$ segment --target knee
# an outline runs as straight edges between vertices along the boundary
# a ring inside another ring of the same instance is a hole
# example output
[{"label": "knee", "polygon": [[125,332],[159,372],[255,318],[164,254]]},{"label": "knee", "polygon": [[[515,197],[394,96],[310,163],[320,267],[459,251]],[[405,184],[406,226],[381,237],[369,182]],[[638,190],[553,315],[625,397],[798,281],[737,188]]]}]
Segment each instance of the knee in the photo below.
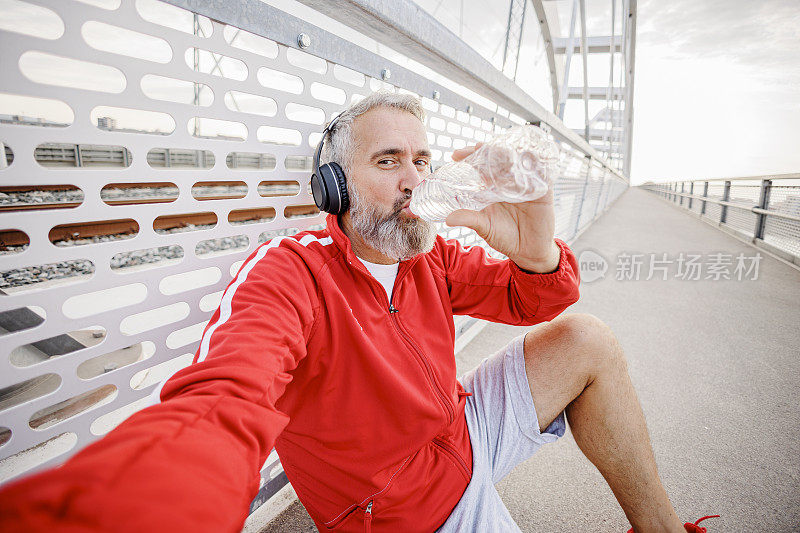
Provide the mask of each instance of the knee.
[{"label": "knee", "polygon": [[574,313],[561,316],[551,322],[561,343],[567,348],[567,353],[571,354],[590,367],[596,370],[609,367],[627,367],[623,351],[616,337],[610,327],[594,315],[582,313]]}]

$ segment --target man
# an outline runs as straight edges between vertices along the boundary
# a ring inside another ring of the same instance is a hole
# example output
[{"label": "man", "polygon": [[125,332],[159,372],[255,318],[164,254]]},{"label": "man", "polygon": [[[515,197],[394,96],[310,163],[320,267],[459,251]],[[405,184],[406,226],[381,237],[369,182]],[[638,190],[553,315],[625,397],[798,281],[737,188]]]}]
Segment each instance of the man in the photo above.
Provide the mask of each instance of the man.
[{"label": "man", "polygon": [[[684,531],[659,480],[642,414],[618,344],[605,324],[587,314],[556,317],[579,297],[575,255],[555,237],[552,192],[540,200],[519,204],[494,204],[480,212],[456,211],[447,224],[472,227],[509,260],[490,259],[480,247],[467,250],[436,235],[432,227],[407,210],[411,192],[429,174],[430,156],[420,103],[414,97],[377,92],[344,112],[328,136],[328,154],[344,168],[351,207],[341,216],[328,215],[326,229],[277,239],[259,247],[241,267],[204,332],[194,363],[171,378],[161,392],[162,403],[137,413],[101,441],[85,449],[59,469],[24,480],[0,493],[0,531],[86,530],[235,531],[241,528],[249,503],[258,489],[259,469],[274,445],[295,491],[321,531],[512,531],[517,529],[493,485],[541,445],[565,434],[565,412],[578,445],[605,477],[636,531]],[[459,381],[455,377],[453,313],[521,326],[552,321],[518,338]],[[454,159],[464,158],[472,149],[456,151]]]}]

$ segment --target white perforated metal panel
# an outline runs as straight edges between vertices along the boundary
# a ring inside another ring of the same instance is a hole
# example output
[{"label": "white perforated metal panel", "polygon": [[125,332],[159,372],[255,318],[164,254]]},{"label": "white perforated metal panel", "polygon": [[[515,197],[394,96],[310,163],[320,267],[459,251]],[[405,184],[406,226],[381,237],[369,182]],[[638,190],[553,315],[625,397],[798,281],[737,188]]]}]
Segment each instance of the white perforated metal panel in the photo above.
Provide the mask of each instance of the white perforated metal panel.
[{"label": "white perforated metal panel", "polygon": [[[0,220],[2,289],[0,313],[0,481],[62,461],[147,404],[147,396],[162,379],[191,361],[205,324],[244,257],[266,239],[324,225],[308,191],[310,156],[325,122],[346,105],[376,89],[405,90],[424,95],[429,138],[436,165],[448,160],[451,152],[512,124],[508,113],[488,110],[364,50],[362,73],[336,64],[335,55],[350,49],[317,28],[314,33],[329,40],[324,59],[170,5],[151,0],[7,1],[20,24],[0,26],[0,147]],[[557,236],[569,241],[609,205],[628,185],[565,144],[556,188]],[[469,244],[484,244],[471,230],[439,227],[443,234]],[[387,65],[401,89],[377,79],[376,64]],[[276,479],[280,469],[274,453],[264,471],[264,480]]]}]

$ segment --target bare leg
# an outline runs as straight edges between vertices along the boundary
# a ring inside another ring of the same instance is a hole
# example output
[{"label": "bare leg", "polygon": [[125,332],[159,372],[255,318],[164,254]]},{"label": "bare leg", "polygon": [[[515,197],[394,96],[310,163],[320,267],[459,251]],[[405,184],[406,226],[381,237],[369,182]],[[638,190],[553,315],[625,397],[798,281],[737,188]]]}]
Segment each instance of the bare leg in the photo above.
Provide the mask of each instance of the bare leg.
[{"label": "bare leg", "polygon": [[565,409],[572,433],[581,451],[601,472],[636,532],[686,532],[672,506],[659,478],[642,410],[628,374],[623,352],[612,332],[605,324],[591,314],[564,315],[528,333],[524,344],[527,375],[541,427],[545,428]]}]

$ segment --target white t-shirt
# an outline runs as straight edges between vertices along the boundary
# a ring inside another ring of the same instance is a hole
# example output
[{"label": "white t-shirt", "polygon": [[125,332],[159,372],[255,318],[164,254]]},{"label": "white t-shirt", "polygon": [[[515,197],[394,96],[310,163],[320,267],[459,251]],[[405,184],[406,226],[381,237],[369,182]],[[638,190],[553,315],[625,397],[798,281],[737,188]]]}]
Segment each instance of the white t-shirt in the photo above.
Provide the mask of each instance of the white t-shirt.
[{"label": "white t-shirt", "polygon": [[369,262],[363,259],[359,258],[373,277],[382,284],[387,294],[388,298],[391,304],[391,297],[394,284],[399,268],[399,263],[389,264],[377,264]]}]

